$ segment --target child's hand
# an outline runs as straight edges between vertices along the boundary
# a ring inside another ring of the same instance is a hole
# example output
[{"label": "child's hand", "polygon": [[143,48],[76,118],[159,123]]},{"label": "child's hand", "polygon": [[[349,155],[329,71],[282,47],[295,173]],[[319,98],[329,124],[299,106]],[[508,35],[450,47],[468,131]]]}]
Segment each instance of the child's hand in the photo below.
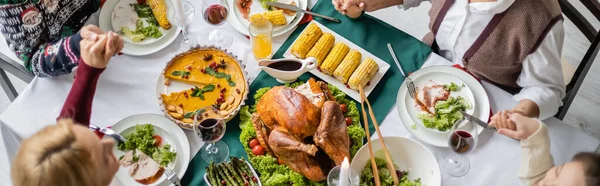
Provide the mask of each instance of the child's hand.
[{"label": "child's hand", "polygon": [[[513,113],[509,115],[509,121],[515,123],[516,127],[516,129],[504,128],[498,129],[498,133],[506,136],[509,137],[520,140],[525,140],[529,138],[531,136],[538,131],[541,126],[541,124],[538,120],[531,118],[523,116],[517,113]],[[493,123],[490,123],[490,126],[494,126],[495,127]]]}]

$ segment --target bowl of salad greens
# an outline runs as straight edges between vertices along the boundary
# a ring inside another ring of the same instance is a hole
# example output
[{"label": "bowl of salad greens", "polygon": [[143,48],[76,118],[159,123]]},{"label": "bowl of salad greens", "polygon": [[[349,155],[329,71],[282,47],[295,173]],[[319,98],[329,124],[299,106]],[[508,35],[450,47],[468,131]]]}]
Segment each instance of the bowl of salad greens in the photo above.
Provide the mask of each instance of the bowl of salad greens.
[{"label": "bowl of salad greens", "polygon": [[[400,137],[384,137],[386,147],[389,151],[397,172],[393,172],[387,169],[384,153],[378,138],[372,141],[372,145],[381,183],[382,186],[393,186],[392,174],[396,174],[400,181],[400,186],[441,186],[441,175],[438,163],[433,154],[420,143],[411,139]],[[375,185],[374,181],[373,172],[371,166],[369,150],[365,144],[357,153],[354,157],[351,163],[351,171],[356,172],[360,172],[360,186],[370,186]]]}]

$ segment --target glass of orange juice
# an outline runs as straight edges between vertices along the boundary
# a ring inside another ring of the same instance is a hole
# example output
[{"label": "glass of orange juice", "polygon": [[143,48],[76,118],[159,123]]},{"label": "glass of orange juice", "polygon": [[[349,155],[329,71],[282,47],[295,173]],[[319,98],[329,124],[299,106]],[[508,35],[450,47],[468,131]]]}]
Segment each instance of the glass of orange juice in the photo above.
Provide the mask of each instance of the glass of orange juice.
[{"label": "glass of orange juice", "polygon": [[253,53],[256,59],[256,60],[265,59],[270,59],[272,56],[272,35],[273,27],[270,21],[264,18],[254,18],[250,23],[249,27],[249,31],[252,48]]}]

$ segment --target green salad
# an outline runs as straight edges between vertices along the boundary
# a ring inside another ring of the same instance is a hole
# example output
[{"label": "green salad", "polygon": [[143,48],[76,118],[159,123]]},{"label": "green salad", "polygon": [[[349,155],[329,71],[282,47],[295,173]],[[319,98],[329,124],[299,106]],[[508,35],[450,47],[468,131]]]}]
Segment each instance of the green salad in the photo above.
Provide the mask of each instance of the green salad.
[{"label": "green salad", "polygon": [[[447,100],[442,101],[438,101],[435,106],[435,116],[428,113],[421,113],[417,115],[417,118],[421,120],[424,126],[428,128],[436,129],[440,131],[447,131],[452,127],[455,122],[463,118],[463,115],[458,111],[464,111],[471,108],[471,107],[468,103],[463,97],[459,96],[454,97],[450,96]],[[456,83],[452,83],[448,85],[444,85],[444,89],[451,92],[458,91],[465,85],[459,87]]]},{"label": "green salad", "polygon": [[273,10],[270,8],[273,8],[265,3],[270,2],[277,2],[277,0],[259,0],[259,3],[260,1],[262,7],[267,10]]},{"label": "green salad", "polygon": [[[168,144],[161,145],[162,141],[162,137],[155,135],[154,127],[150,124],[144,124],[140,125],[136,125],[135,132],[123,135],[127,140],[126,142],[118,144],[118,149],[122,151],[137,150],[141,151],[163,166],[168,166],[168,164],[174,161],[176,156],[176,152],[170,150],[172,145]],[[118,159],[120,159],[124,156],[122,156]]]},{"label": "green salad", "polygon": [[142,41],[147,38],[160,38],[163,34],[159,28],[159,25],[149,6],[145,4],[132,4],[139,18],[136,22],[136,29],[132,30],[126,27],[122,27],[121,30],[125,36],[129,38],[134,42],[138,42]]},{"label": "green salad", "polygon": [[[394,182],[392,176],[392,174],[397,174],[400,181],[399,186],[422,186],[419,178],[413,181],[409,180],[408,176],[409,172],[405,171],[396,170],[396,173],[393,173],[388,170],[387,165],[385,160],[380,158],[375,158],[377,168],[382,186],[393,186]],[[360,178],[360,186],[373,186],[375,185],[373,172],[371,167],[371,163],[369,160],[367,164],[361,173]]]},{"label": "green salad", "polygon": [[[251,139],[256,138],[256,133],[251,120],[251,114],[256,112],[256,104],[254,105],[241,107],[240,116],[240,127],[241,129],[240,140],[247,154],[251,163],[255,169],[260,175],[260,179],[263,185],[283,185],[287,186],[292,185],[326,185],[326,181],[320,182],[314,182],[309,180],[305,177],[293,171],[285,164],[282,165],[278,164],[278,159],[268,154],[264,155],[253,155],[248,143]],[[338,103],[347,105],[348,112],[344,116],[352,118],[352,124],[348,128],[348,133],[350,137],[351,144],[350,151],[350,155],[354,156],[359,149],[363,146],[363,140],[366,135],[359,122],[360,116],[355,102],[347,99],[345,93],[331,85],[327,85]],[[257,103],[266,92],[272,88],[266,87],[258,90],[254,97]],[[284,86],[294,88],[305,83],[303,82],[296,82],[291,84],[287,84]]]}]

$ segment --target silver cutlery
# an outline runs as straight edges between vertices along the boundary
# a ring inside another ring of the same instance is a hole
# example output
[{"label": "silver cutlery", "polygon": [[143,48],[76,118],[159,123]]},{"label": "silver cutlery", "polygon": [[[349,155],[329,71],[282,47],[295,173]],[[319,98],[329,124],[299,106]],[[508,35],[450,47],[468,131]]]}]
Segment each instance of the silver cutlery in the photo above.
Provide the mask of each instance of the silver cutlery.
[{"label": "silver cutlery", "polygon": [[469,114],[464,111],[460,110],[462,111],[458,111],[468,120],[474,122],[485,129],[496,130],[496,128],[494,127],[489,126],[489,124],[488,123],[481,120],[480,119]]},{"label": "silver cutlery", "polygon": [[178,186],[182,185],[180,183],[180,179],[174,171],[169,168],[165,167],[164,166],[165,172],[165,173],[167,176],[168,180],[172,183],[177,186]]},{"label": "silver cutlery", "polygon": [[99,132],[104,134],[105,135],[109,136],[115,139],[120,143],[127,141],[126,138],[125,138],[111,129],[106,128],[102,127],[99,127],[95,125],[90,124],[89,127],[91,129]]},{"label": "silver cutlery", "polygon": [[303,10],[296,6],[294,6],[287,4],[275,2],[266,2],[266,4],[270,6],[274,6],[280,8],[286,9],[297,12],[301,12],[315,16],[320,17],[327,20],[338,23],[341,23],[341,20],[331,17],[323,15],[309,11]]},{"label": "silver cutlery", "polygon": [[403,70],[398,59],[397,58],[393,48],[391,44],[389,43],[388,42],[387,46],[392,57],[394,61],[399,69],[401,73],[405,79],[410,97],[413,98],[417,97],[416,96],[416,88],[412,79],[407,76]]}]

